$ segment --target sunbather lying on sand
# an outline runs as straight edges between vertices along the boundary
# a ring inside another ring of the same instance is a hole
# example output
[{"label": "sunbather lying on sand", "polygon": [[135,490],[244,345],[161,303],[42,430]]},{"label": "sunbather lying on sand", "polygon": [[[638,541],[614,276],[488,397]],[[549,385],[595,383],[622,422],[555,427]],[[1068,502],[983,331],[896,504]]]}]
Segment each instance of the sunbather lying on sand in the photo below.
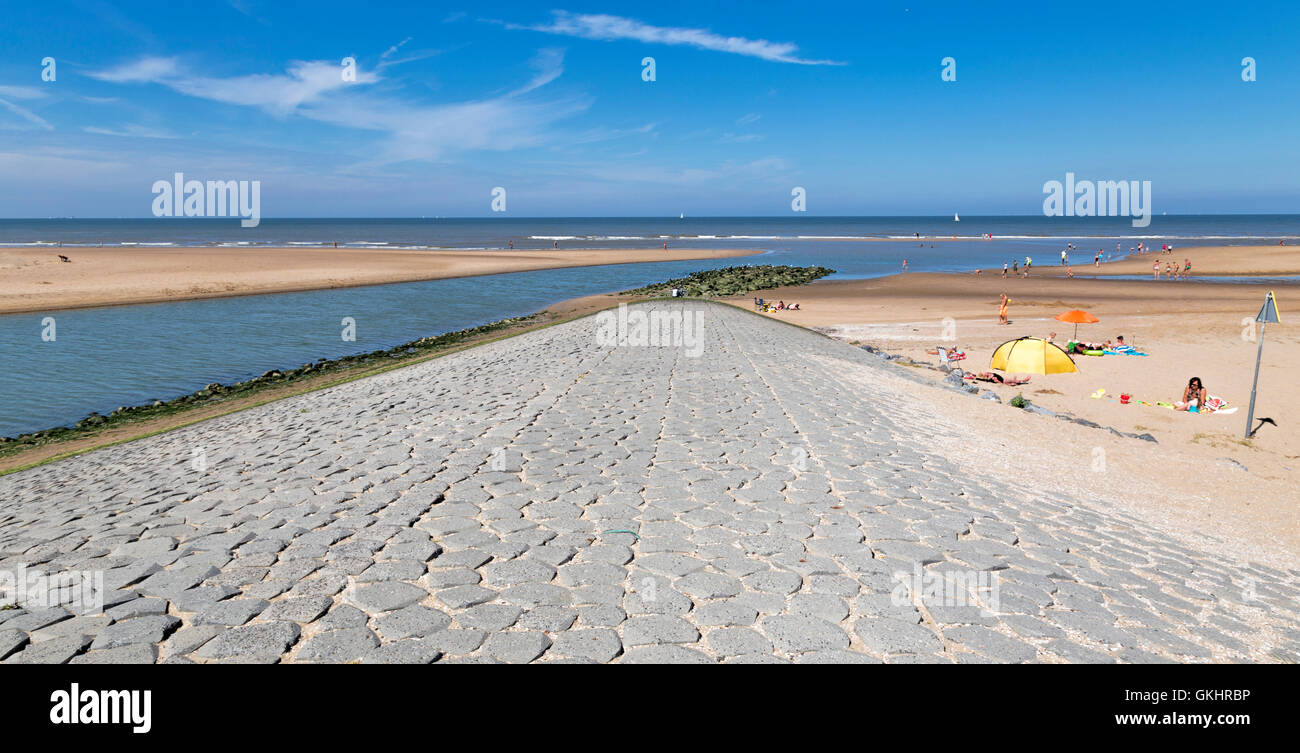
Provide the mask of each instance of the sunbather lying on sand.
[{"label": "sunbather lying on sand", "polygon": [[994,372],[979,372],[971,375],[972,378],[976,380],[1008,385],[1018,385],[1030,382],[1030,377],[1026,375],[1011,375],[1003,376]]}]

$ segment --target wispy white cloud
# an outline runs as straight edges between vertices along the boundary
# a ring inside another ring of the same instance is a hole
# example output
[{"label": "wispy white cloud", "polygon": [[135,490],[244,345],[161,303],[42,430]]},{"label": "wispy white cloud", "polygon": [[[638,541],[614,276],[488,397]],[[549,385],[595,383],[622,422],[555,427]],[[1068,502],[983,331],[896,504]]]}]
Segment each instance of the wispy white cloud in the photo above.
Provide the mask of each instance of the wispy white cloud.
[{"label": "wispy white cloud", "polygon": [[222,78],[195,75],[181,65],[176,58],[149,57],[115,68],[90,74],[93,78],[116,83],[158,83],[187,95],[232,104],[258,107],[280,116],[289,114],[305,103],[313,102],[326,93],[353,85],[373,83],[378,80],[377,74],[361,69],[356,70],[355,82],[344,81],[340,63],[325,61],[292,61],[284,74],[259,74]]},{"label": "wispy white cloud", "polygon": [[522,86],[493,97],[449,104],[414,104],[390,94],[376,94],[369,85],[382,80],[378,71],[357,70],[356,82],[343,82],[338,64],[328,61],[294,61],[283,74],[260,74],[223,78],[196,75],[174,58],[145,58],[90,75],[112,83],[157,83],[185,95],[228,104],[255,107],[281,117],[296,116],[351,129],[378,131],[388,136],[372,165],[411,160],[434,160],[456,150],[508,150],[540,143],[547,125],[586,109],[590,103],[580,98],[541,100],[530,94],[563,75],[563,50],[543,49],[529,62],[534,75]]},{"label": "wispy white cloud", "polygon": [[587,144],[624,138],[629,136],[646,135],[658,136],[655,132],[657,124],[649,123],[639,127],[623,129],[601,127],[590,129],[573,135],[565,141],[570,145]]},{"label": "wispy white cloud", "polygon": [[604,14],[578,14],[557,10],[549,24],[526,25],[505,23],[506,28],[537,31],[553,34],[605,41],[620,40],[633,40],[647,43],[690,46],[703,49],[754,57],[775,62],[809,65],[841,65],[845,63],[829,60],[818,60],[799,57],[797,44],[719,35],[706,29],[654,26],[634,19]]},{"label": "wispy white cloud", "polygon": [[152,128],[136,124],[129,124],[118,129],[114,129],[96,126],[86,126],[82,130],[87,133],[99,135],[122,137],[166,139],[180,138],[175,134],[163,129]]},{"label": "wispy white cloud", "polygon": [[397,52],[402,47],[411,41],[412,37],[407,37],[397,44],[392,46],[380,55],[381,59],[386,59]]},{"label": "wispy white cloud", "polygon": [[11,100],[32,100],[41,99],[48,95],[37,87],[15,86],[0,86],[0,107],[35,125],[47,130],[53,130],[53,126],[49,122],[25,107],[17,104]]},{"label": "wispy white cloud", "polygon": [[0,85],[0,96],[10,99],[29,100],[45,98],[49,94],[38,87],[22,86],[14,86]]},{"label": "wispy white cloud", "polygon": [[754,113],[749,113],[737,119],[736,122],[739,125],[744,125],[756,122],[761,118],[761,115]]},{"label": "wispy white cloud", "polygon": [[115,83],[159,83],[181,74],[181,69],[176,57],[145,57],[133,62],[102,71],[89,73],[92,78]]}]

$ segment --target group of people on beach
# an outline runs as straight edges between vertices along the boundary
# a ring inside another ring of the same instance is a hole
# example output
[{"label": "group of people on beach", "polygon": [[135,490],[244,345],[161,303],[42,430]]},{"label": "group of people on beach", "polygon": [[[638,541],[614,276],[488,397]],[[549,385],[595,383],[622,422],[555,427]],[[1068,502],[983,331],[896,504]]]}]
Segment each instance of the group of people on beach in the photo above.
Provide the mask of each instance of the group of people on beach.
[{"label": "group of people on beach", "polygon": [[[1164,265],[1163,274],[1165,279],[1180,280],[1188,279],[1191,273],[1191,268],[1190,259],[1186,258],[1181,266],[1175,261],[1166,261]],[[1161,278],[1162,274],[1161,265],[1158,260],[1153,263],[1153,279],[1157,280]]]},{"label": "group of people on beach", "polygon": [[1002,273],[1002,277],[1006,278],[1009,272],[1013,275],[1027,278],[1032,265],[1032,258],[1027,255],[1025,258],[1023,267],[1021,267],[1018,259],[1014,259],[1009,262],[1004,262]]},{"label": "group of people on beach", "polygon": [[788,304],[782,300],[775,303],[756,297],[754,299],[755,309],[763,312],[790,311],[794,311],[801,310],[798,303],[792,303]]}]

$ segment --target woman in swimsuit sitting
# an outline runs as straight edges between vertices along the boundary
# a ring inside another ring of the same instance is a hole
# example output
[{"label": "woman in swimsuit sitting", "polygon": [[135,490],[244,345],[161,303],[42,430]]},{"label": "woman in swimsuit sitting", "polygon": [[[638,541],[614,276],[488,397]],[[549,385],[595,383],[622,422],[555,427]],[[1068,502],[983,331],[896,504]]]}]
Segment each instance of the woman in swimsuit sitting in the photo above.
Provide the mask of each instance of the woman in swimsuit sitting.
[{"label": "woman in swimsuit sitting", "polygon": [[1201,412],[1213,412],[1212,408],[1206,406],[1206,391],[1199,377],[1192,377],[1189,381],[1181,401],[1175,403],[1175,409],[1180,411]]}]

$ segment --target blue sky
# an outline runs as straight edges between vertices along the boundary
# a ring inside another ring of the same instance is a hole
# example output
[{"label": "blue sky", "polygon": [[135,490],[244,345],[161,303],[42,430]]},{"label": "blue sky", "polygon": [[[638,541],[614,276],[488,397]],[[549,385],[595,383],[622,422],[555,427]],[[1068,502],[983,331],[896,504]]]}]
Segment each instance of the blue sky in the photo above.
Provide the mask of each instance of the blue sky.
[{"label": "blue sky", "polygon": [[[1081,180],[1151,180],[1155,213],[1300,212],[1300,53],[1295,42],[1300,13],[1295,3],[997,3],[854,2],[850,3],[439,3],[386,4],[311,2],[6,3],[0,43],[0,217],[149,217],[153,182],[179,171],[199,180],[261,180],[262,216],[485,216],[494,186],[505,187],[510,216],[789,215],[792,187],[806,188],[808,215],[1039,213],[1043,183],[1073,171]],[[1256,59],[1257,81],[1242,82],[1242,57]],[[955,58],[957,81],[941,81],[942,58]],[[356,58],[356,82],[343,82],[341,60]],[[656,81],[642,81],[642,58],[654,57]],[[41,80],[45,57],[55,58],[55,81]]]}]

